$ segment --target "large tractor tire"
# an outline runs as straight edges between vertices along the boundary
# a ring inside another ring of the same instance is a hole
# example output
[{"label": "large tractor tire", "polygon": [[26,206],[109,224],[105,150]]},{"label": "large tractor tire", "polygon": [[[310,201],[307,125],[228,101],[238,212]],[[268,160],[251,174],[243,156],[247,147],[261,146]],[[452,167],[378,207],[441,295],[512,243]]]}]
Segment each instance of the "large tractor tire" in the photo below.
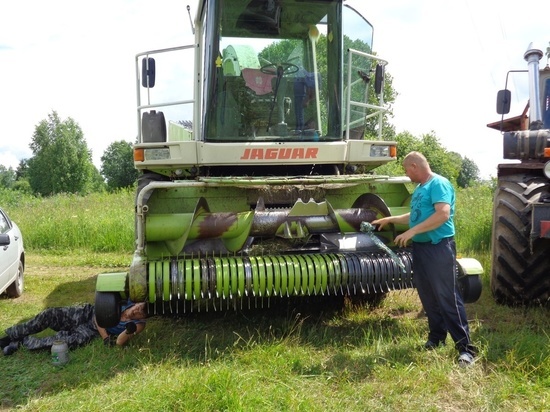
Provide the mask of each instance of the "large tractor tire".
[{"label": "large tractor tire", "polygon": [[550,241],[541,238],[530,239],[531,225],[532,204],[538,201],[541,195],[547,193],[549,189],[549,182],[541,176],[526,173],[499,177],[497,190],[494,199],[491,276],[491,292],[498,303],[510,305],[531,305],[548,304],[550,300]]}]

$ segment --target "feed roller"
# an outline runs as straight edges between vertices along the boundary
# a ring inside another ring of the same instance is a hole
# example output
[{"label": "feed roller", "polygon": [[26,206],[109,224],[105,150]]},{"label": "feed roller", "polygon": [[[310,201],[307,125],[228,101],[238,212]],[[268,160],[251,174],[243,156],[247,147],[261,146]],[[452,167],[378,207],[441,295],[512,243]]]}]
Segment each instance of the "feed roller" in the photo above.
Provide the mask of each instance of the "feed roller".
[{"label": "feed roller", "polygon": [[282,298],[306,296],[360,296],[371,297],[391,291],[414,287],[412,275],[412,261],[410,249],[397,250],[394,259],[384,252],[374,251],[362,252],[299,254],[254,256],[210,257],[160,260],[148,263],[148,300],[161,315],[167,312],[175,313],[213,309],[241,308],[258,299]]}]

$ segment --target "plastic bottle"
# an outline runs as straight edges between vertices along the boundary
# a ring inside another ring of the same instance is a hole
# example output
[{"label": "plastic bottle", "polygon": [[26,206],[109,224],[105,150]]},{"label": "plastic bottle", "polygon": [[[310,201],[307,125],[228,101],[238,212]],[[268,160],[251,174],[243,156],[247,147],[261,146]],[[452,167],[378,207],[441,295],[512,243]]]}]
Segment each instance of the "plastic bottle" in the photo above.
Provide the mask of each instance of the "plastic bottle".
[{"label": "plastic bottle", "polygon": [[62,340],[55,340],[51,348],[52,363],[57,366],[61,366],[66,364],[69,361],[68,346],[66,342]]}]

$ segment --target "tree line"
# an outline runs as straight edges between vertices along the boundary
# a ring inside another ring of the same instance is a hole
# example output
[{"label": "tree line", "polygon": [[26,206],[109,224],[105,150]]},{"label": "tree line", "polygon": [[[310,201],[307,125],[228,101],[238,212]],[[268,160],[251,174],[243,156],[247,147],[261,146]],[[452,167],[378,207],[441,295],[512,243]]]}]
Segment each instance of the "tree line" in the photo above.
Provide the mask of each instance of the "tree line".
[{"label": "tree line", "polygon": [[21,160],[16,170],[0,165],[0,181],[5,188],[15,189],[41,196],[49,196],[59,193],[71,193],[84,194],[133,186],[139,174],[133,164],[133,153],[132,144],[123,140],[113,142],[106,150],[101,158],[102,165],[99,171],[92,162],[92,154],[88,147],[82,130],[76,121],[70,117],[64,120],[60,118],[55,110],[35,127],[30,146],[32,153],[32,157]]}]

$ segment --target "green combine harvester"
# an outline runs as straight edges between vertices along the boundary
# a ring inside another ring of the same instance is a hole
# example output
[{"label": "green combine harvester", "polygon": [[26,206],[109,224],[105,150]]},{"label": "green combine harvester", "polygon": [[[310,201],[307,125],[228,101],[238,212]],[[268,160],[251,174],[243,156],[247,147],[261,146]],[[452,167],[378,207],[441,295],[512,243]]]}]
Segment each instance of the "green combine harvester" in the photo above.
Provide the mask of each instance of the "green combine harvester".
[{"label": "green combine harvester", "polygon": [[[383,216],[408,212],[410,197],[409,178],[373,174],[374,168],[397,160],[396,142],[382,139],[382,118],[387,109],[384,99],[384,69],[387,62],[372,53],[373,28],[367,20],[341,0],[201,0],[194,25],[195,41],[193,45],[146,52],[136,56],[138,107],[138,142],[134,148],[135,167],[141,171],[135,205],[136,250],[129,272],[99,274],[96,289],[96,316],[101,327],[118,323],[120,300],[147,301],[153,314],[168,315],[210,310],[256,308],[280,299],[317,297],[321,300],[344,296],[375,303],[390,291],[414,287],[411,254],[409,249],[391,249],[393,238],[407,228],[396,226],[385,232],[374,232],[369,222]],[[458,259],[457,271],[467,303],[478,299],[481,289],[481,265],[473,259]],[[364,138],[367,130],[376,132],[369,138]]]}]

